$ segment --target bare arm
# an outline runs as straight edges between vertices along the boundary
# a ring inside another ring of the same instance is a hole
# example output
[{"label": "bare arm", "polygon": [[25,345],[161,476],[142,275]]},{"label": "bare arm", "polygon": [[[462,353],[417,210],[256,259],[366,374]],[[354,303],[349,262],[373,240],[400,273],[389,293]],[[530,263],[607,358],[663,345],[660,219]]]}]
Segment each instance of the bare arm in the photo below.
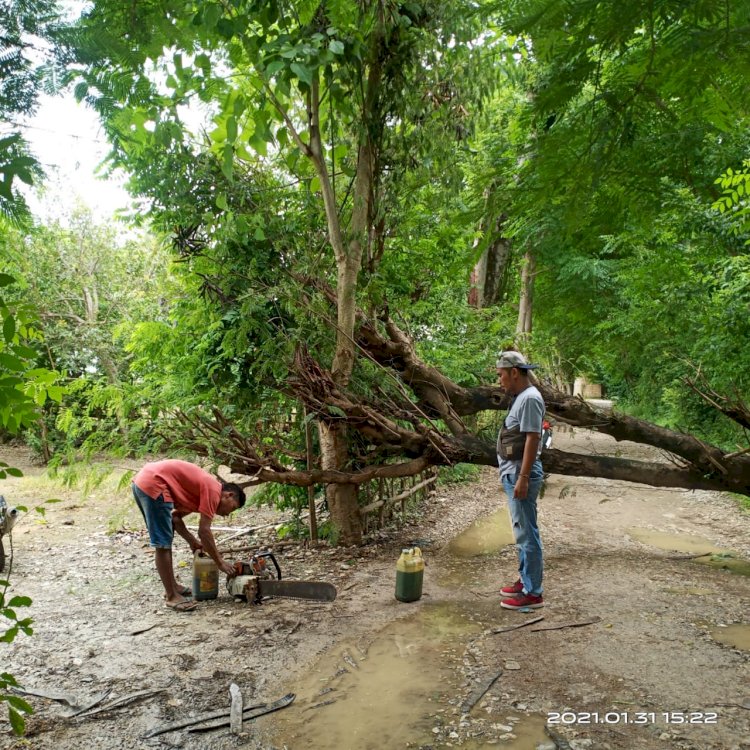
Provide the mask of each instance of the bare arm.
[{"label": "bare arm", "polygon": [[524,448],[524,453],[518,478],[514,490],[514,497],[521,499],[525,499],[528,494],[528,487],[530,472],[536,458],[539,444],[541,437],[539,433],[530,432],[526,434],[526,442]]},{"label": "bare arm", "polygon": [[200,518],[198,535],[204,551],[215,561],[219,570],[231,576],[237,574],[232,565],[226,562],[218,551],[211,529],[212,518],[201,513]]},{"label": "bare arm", "polygon": [[172,514],[173,528],[189,545],[192,552],[195,552],[202,549],[202,544],[187,528],[183,520],[184,514],[174,510]]}]

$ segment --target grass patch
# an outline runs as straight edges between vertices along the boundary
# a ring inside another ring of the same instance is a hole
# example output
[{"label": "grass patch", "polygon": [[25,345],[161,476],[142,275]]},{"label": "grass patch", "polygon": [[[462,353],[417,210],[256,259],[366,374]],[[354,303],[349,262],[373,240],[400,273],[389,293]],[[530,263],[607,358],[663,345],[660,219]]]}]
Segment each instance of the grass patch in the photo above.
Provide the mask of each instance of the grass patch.
[{"label": "grass patch", "polygon": [[143,520],[134,500],[126,500],[118,501],[107,519],[107,534],[111,536],[119,532],[126,531],[130,532],[139,530],[144,528]]},{"label": "grass patch", "polygon": [[736,494],[732,493],[733,498],[743,512],[750,514],[750,497]]},{"label": "grass patch", "polygon": [[481,467],[471,464],[460,463],[450,467],[441,467],[438,478],[438,484],[454,484],[472,482],[478,481],[481,475]]}]

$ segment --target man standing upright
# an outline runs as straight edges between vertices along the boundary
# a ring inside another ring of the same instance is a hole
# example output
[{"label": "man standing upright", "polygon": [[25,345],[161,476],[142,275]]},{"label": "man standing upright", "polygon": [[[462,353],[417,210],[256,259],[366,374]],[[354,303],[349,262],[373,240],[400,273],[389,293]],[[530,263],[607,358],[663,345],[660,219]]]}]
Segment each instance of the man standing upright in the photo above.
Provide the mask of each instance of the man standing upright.
[{"label": "man standing upright", "polygon": [[[189,600],[191,590],[177,582],[174,573],[172,557],[172,543],[175,530],[188,543],[192,551],[205,551],[216,563],[220,571],[232,576],[236,574],[233,567],[223,559],[217,548],[210,526],[215,515],[226,516],[244,505],[246,497],[242,488],[235,484],[223,483],[201,468],[186,461],[171,459],[146,464],[134,478],[132,486],[134,497],[147,525],[151,544],[155,549],[156,568],[165,590],[166,607],[183,612],[195,609],[196,603]],[[183,518],[194,511],[200,514],[198,539],[186,528]]]},{"label": "man standing upright", "polygon": [[544,475],[540,459],[541,447],[541,436],[545,407],[541,392],[530,382],[529,371],[539,366],[527,363],[523,355],[515,351],[504,351],[498,357],[496,365],[500,384],[512,397],[512,402],[498,437],[497,450],[500,479],[508,500],[508,507],[519,560],[519,579],[513,584],[502,588],[501,593],[508,598],[501,599],[501,606],[508,609],[534,609],[543,607],[542,587],[543,567],[543,550],[537,520],[537,499],[542,486]]}]

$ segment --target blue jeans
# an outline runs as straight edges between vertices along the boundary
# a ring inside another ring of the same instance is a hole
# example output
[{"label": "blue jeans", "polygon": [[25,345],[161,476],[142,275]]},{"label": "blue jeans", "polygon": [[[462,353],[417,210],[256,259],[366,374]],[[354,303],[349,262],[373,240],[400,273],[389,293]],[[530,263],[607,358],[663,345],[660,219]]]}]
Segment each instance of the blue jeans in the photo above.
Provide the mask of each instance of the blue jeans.
[{"label": "blue jeans", "polygon": [[517,473],[505,474],[501,481],[508,499],[508,508],[519,559],[519,576],[524,588],[524,592],[536,596],[542,596],[543,560],[543,549],[537,522],[537,499],[543,483],[544,476],[541,461],[535,460],[530,473],[527,498],[523,499],[514,498],[514,489],[517,479]]},{"label": "blue jeans", "polygon": [[172,518],[173,503],[165,502],[162,495],[155,499],[150,497],[133,483],[132,489],[135,500],[142,514],[148,530],[151,546],[158,549],[171,549],[174,534]]}]

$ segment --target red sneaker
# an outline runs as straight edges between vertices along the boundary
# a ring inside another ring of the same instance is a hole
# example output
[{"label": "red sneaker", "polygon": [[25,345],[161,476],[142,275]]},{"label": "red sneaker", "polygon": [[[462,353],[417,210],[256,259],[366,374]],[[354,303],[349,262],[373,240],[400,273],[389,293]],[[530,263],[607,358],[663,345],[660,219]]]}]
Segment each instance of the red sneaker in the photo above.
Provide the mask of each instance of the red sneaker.
[{"label": "red sneaker", "polygon": [[514,610],[527,609],[537,609],[544,606],[542,596],[536,596],[529,594],[527,594],[512,598],[501,600],[501,607]]},{"label": "red sneaker", "polygon": [[523,594],[523,584],[520,578],[517,582],[509,586],[504,587],[500,589],[501,594],[508,596],[515,596]]}]

